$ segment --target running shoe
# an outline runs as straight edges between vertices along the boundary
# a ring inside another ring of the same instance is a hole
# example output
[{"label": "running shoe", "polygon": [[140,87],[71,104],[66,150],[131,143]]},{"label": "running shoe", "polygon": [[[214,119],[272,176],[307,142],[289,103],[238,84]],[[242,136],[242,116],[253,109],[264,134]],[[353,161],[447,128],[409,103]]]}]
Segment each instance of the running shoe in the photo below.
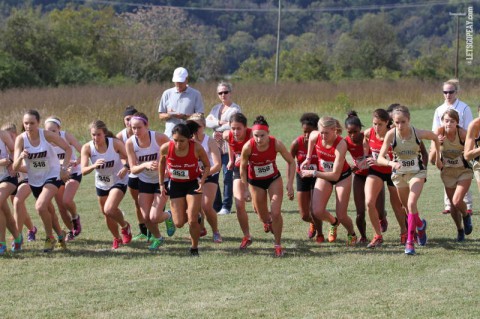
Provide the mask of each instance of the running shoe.
[{"label": "running shoe", "polygon": [[167,234],[169,237],[173,236],[176,230],[176,228],[173,221],[172,216],[172,215],[171,211],[167,211],[168,215],[169,213],[169,218],[166,219],[165,222],[167,233]]},{"label": "running shoe", "polygon": [[18,235],[20,236],[20,241],[13,240],[15,241],[12,242],[12,252],[17,252],[21,250],[22,249],[23,239],[23,234]]},{"label": "running shoe", "polygon": [[114,238],[113,241],[112,245],[112,249],[115,250],[119,248],[119,246],[123,243],[122,239],[118,238]]},{"label": "running shoe", "polygon": [[264,231],[265,233],[272,232],[273,235],[272,222],[273,221],[269,221],[269,222],[263,224],[264,228]]},{"label": "running shoe", "polygon": [[386,232],[388,228],[388,221],[386,217],[385,218],[380,220],[380,224],[381,230],[382,233]]},{"label": "running shoe", "polygon": [[406,245],[407,240],[408,236],[408,232],[404,232],[406,233],[401,233],[400,236],[400,244],[402,245]]},{"label": "running shoe", "polygon": [[201,228],[200,234],[200,237],[203,237],[207,235],[207,230],[204,226],[202,230]]},{"label": "running shoe", "polygon": [[347,235],[347,241],[346,245],[349,246],[355,246],[357,242],[357,236],[355,235],[349,235],[351,234]]},{"label": "running shoe", "polygon": [[213,235],[213,242],[216,243],[222,243],[223,241],[223,240],[219,232],[214,232]]},{"label": "running shoe", "polygon": [[129,223],[126,224],[128,225],[124,228],[121,228],[122,239],[122,243],[125,244],[127,244],[131,242],[132,238],[131,228]]},{"label": "running shoe", "polygon": [[338,224],[336,225],[331,225],[330,228],[328,238],[328,240],[330,243],[335,241],[337,237],[337,232]]},{"label": "running shoe", "polygon": [[415,253],[414,242],[413,241],[411,242],[407,242],[405,248],[405,254],[410,255],[415,255]]},{"label": "running shoe", "polygon": [[66,242],[66,232],[64,231],[62,231],[62,235],[59,235],[57,241],[58,239],[57,247],[62,249],[65,250],[67,249]]},{"label": "running shoe", "polygon": [[157,249],[164,244],[164,238],[162,237],[158,238],[152,238],[151,241],[151,245],[147,248],[150,250],[155,250]]},{"label": "running shoe", "polygon": [[66,241],[72,241],[76,238],[75,237],[72,231],[69,231],[66,236]]},{"label": "running shoe", "polygon": [[190,251],[190,256],[195,257],[199,257],[199,253],[198,248],[190,248],[189,253]]},{"label": "running shoe", "polygon": [[3,255],[7,250],[7,248],[6,243],[0,243],[0,255]]},{"label": "running shoe", "polygon": [[37,227],[33,226],[34,227],[30,230],[28,230],[27,235],[27,241],[30,242],[35,241],[36,239]]},{"label": "running shoe", "polygon": [[311,239],[314,237],[315,237],[316,233],[316,229],[314,224],[312,223],[310,223],[308,233],[308,238]]},{"label": "running shoe", "polygon": [[472,222],[472,218],[470,214],[467,214],[463,219],[464,229],[465,235],[470,235],[472,233],[473,227]]},{"label": "running shoe", "polygon": [[471,209],[467,209],[466,213],[469,215],[472,215],[473,214],[473,210]]},{"label": "running shoe", "polygon": [[444,209],[441,213],[445,215],[450,214],[450,210],[445,209],[445,211]]},{"label": "running shoe", "polygon": [[147,236],[145,234],[141,233],[139,233],[139,234],[133,237],[132,239],[133,241],[137,241],[147,239]]},{"label": "running shoe", "polygon": [[358,244],[363,244],[368,243],[368,241],[367,237],[362,237],[364,236],[360,237],[357,243]]},{"label": "running shoe", "polygon": [[252,244],[252,238],[249,236],[244,236],[243,238],[240,246],[239,249],[244,250],[249,246]]},{"label": "running shoe", "polygon": [[325,242],[325,238],[323,234],[318,234],[316,237],[316,243],[320,244],[324,242]]},{"label": "running shoe", "polygon": [[457,230],[457,242],[461,242],[465,241],[465,233],[464,229],[459,229],[461,230]]},{"label": "running shoe", "polygon": [[223,208],[216,214],[219,215],[227,215],[231,213],[230,210],[226,209],[227,208]]},{"label": "running shoe", "polygon": [[75,237],[79,236],[82,230],[82,229],[80,218],[80,214],[79,216],[78,214],[76,219],[72,219],[73,229],[73,233]]},{"label": "running shoe", "polygon": [[45,240],[43,252],[45,252],[45,253],[53,251],[55,247],[56,242],[57,242],[55,238],[49,238],[45,239]]},{"label": "running shoe", "polygon": [[417,241],[420,246],[425,246],[427,242],[427,236],[426,231],[427,227],[427,223],[425,219],[422,219],[423,225],[421,228],[417,228]]},{"label": "running shoe", "polygon": [[279,245],[275,245],[274,250],[274,256],[276,257],[280,257],[284,256],[284,252],[283,248]]},{"label": "running shoe", "polygon": [[380,248],[383,243],[383,236],[381,235],[375,235],[371,242],[367,245],[367,248]]}]

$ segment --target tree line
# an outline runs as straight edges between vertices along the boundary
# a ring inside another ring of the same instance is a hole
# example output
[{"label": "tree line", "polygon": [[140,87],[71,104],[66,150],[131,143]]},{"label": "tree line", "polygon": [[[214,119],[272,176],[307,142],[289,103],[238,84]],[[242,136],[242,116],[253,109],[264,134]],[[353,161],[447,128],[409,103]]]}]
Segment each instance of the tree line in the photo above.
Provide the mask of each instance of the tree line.
[{"label": "tree line", "polygon": [[[194,80],[216,80],[226,76],[245,81],[272,81],[275,73],[277,18],[277,1],[258,0],[240,1],[201,0],[197,1],[156,1],[154,5],[132,6],[130,1],[116,1],[110,5],[102,1],[29,1],[5,0],[0,5],[0,89],[35,86],[79,85],[90,83],[109,83],[169,81],[174,67],[182,65],[189,69]],[[455,22],[448,12],[466,11],[466,5],[461,3],[409,5],[411,0],[393,1],[340,0],[317,1],[293,0],[283,2],[280,31],[279,78],[285,81],[300,81],[374,78],[395,79],[402,77],[415,77],[423,79],[443,79],[453,76],[455,52]],[[480,74],[480,64],[476,58],[470,65],[465,64],[465,21],[460,22],[460,72],[462,79],[476,79]],[[473,12],[480,12],[478,1],[472,1]],[[472,43],[480,43],[478,32]],[[140,4],[147,1],[135,1]]]}]

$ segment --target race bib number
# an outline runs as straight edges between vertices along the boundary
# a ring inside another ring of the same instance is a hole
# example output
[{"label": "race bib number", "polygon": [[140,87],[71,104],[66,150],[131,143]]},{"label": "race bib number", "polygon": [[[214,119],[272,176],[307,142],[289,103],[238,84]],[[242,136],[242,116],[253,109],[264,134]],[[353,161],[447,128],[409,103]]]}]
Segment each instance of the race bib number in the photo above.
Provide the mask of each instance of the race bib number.
[{"label": "race bib number", "polygon": [[418,159],[416,158],[408,160],[400,160],[401,166],[401,168],[397,171],[401,172],[404,172],[415,171],[419,170],[419,166]]},{"label": "race bib number", "polygon": [[323,168],[324,172],[332,172],[333,170],[333,168],[334,162],[331,162],[325,161],[322,159],[320,163]]},{"label": "race bib number", "polygon": [[307,166],[306,170],[318,170],[317,165],[315,164],[309,164],[311,165]]},{"label": "race bib number", "polygon": [[463,161],[461,158],[462,157],[456,157],[458,158],[450,159],[448,158],[444,159],[444,166],[446,167],[455,168],[459,168],[464,166]]},{"label": "race bib number", "polygon": [[362,157],[354,158],[353,159],[354,165],[359,169],[368,169],[368,164],[365,156],[360,156]]},{"label": "race bib number", "polygon": [[100,189],[101,188],[111,188],[114,184],[114,179],[112,175],[97,175],[97,183]]},{"label": "race bib number", "polygon": [[189,172],[188,170],[174,169],[170,169],[170,172],[171,178],[176,179],[181,179],[188,180],[189,178]]},{"label": "race bib number", "polygon": [[274,171],[272,162],[268,164],[263,166],[254,166],[254,169],[255,177],[259,178],[262,177],[267,177],[273,174]]},{"label": "race bib number", "polygon": [[30,168],[34,170],[47,170],[49,169],[48,162],[45,160],[32,160],[30,163]]}]

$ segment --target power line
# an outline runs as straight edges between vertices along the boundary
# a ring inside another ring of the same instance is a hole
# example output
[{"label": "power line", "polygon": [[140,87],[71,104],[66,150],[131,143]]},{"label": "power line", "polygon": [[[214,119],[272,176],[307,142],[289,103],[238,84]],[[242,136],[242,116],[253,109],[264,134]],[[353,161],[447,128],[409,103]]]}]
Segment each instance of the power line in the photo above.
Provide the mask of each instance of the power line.
[{"label": "power line", "polygon": [[[431,1],[433,2],[421,3],[395,4],[373,5],[367,5],[343,7],[306,8],[282,8],[282,12],[335,12],[358,11],[390,10],[395,9],[405,9],[434,6],[451,5],[453,4],[449,1]],[[105,0],[72,0],[75,2],[103,4],[114,6],[120,5],[134,7],[159,8],[179,9],[191,11],[211,11],[234,12],[270,12],[274,13],[278,11],[278,8],[230,8],[208,7],[184,7],[165,5],[141,4],[137,3]],[[480,0],[472,0],[468,3],[478,3]]]}]

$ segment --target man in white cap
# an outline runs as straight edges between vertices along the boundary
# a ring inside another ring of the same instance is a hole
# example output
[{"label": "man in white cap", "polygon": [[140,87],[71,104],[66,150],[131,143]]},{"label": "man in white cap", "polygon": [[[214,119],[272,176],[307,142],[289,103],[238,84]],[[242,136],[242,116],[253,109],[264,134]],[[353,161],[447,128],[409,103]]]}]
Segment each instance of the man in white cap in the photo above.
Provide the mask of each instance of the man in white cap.
[{"label": "man in white cap", "polygon": [[169,138],[173,137],[171,131],[176,124],[183,123],[192,113],[204,113],[204,108],[203,99],[200,92],[188,86],[188,72],[184,67],[179,67],[174,70],[172,81],[175,85],[175,87],[165,90],[162,95],[160,102],[158,111],[160,120],[165,121],[165,133]]}]

